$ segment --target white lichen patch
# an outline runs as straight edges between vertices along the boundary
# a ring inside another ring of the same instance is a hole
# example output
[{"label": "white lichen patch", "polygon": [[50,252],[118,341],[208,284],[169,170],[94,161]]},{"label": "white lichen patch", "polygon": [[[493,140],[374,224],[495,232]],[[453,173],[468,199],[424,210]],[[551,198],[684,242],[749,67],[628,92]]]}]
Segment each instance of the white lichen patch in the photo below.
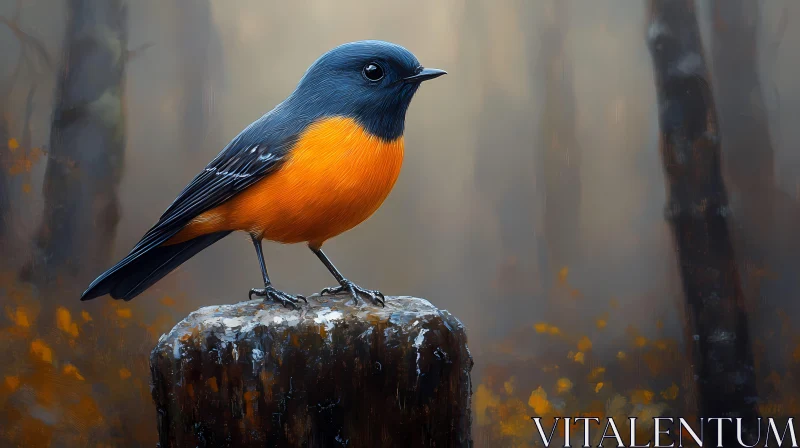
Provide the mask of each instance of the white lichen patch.
[{"label": "white lichen patch", "polygon": [[314,323],[324,326],[325,330],[329,333],[335,326],[335,321],[342,320],[344,316],[342,312],[329,309],[323,309],[318,312],[317,316],[313,318]]},{"label": "white lichen patch", "polygon": [[263,360],[264,358],[264,353],[261,349],[256,348],[254,349],[253,349],[251,354],[253,367],[253,371],[256,372],[258,367]]},{"label": "white lichen patch", "polygon": [[191,313],[187,318],[187,320],[196,321],[200,320],[204,320],[212,316],[220,311],[221,306],[208,306],[199,309]]},{"label": "white lichen patch", "polygon": [[342,319],[343,315],[340,311],[325,310],[327,311],[321,311],[314,319],[314,323],[324,323],[329,321],[333,321],[337,320]]},{"label": "white lichen patch", "polygon": [[414,341],[414,342],[413,346],[418,349],[422,346],[421,345],[424,341],[424,337],[428,330],[423,328],[417,336]]},{"label": "white lichen patch", "polygon": [[181,358],[181,352],[180,347],[181,349],[180,340],[176,338],[173,342],[173,356],[176,360]]},{"label": "white lichen patch", "polygon": [[286,326],[294,326],[301,322],[301,318],[300,315],[295,313],[291,315],[283,317],[283,324],[284,322]]},{"label": "white lichen patch", "polygon": [[222,323],[225,327],[230,328],[234,328],[241,327],[243,326],[245,321],[244,318],[240,317],[237,317],[233,318],[224,318],[222,319]]},{"label": "white lichen patch", "polygon": [[428,330],[424,328],[422,328],[419,333],[416,337],[414,341],[413,346],[417,351],[416,358],[416,369],[418,376],[421,376],[420,365],[420,349],[424,341],[424,337]]}]

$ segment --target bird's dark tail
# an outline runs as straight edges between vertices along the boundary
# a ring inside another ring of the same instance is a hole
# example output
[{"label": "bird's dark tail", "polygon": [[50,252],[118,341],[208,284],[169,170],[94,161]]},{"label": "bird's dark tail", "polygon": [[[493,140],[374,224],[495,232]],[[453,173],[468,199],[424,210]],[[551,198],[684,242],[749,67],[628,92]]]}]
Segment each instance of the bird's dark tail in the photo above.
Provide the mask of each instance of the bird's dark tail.
[{"label": "bird's dark tail", "polygon": [[96,279],[82,295],[81,301],[90,300],[109,293],[112,298],[128,301],[140,294],[186,261],[204,249],[228,235],[231,231],[225,231],[201,236],[178,244],[154,247],[132,258],[128,256]]}]

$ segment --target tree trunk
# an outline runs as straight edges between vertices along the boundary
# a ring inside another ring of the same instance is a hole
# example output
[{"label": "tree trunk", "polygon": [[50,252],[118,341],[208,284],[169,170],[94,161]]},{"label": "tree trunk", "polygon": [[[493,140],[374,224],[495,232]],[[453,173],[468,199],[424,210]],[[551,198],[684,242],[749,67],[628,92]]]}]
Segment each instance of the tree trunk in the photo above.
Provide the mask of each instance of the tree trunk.
[{"label": "tree trunk", "polygon": [[711,0],[713,27],[711,50],[713,66],[715,96],[717,100],[721,132],[727,140],[723,150],[726,162],[724,169],[740,209],[740,216],[749,233],[765,234],[771,229],[773,220],[772,201],[775,191],[774,155],[759,74],[758,41],[759,6],[756,0]]},{"label": "tree trunk", "polygon": [[[22,0],[17,0],[11,17],[0,16],[0,27],[7,28],[11,33],[18,47],[17,60],[8,76],[0,84],[0,249],[7,250],[13,246],[15,235],[13,206],[18,198],[21,183],[19,178],[14,179],[14,174],[19,174],[19,167],[24,166],[25,183],[30,182],[30,172],[33,163],[31,121],[33,113],[33,101],[41,68],[47,68],[47,74],[52,67],[46,48],[38,38],[24,31],[20,26],[23,5]],[[12,94],[20,85],[21,79],[27,82],[28,94],[27,93],[21,136],[14,133],[12,122],[13,111]],[[12,45],[8,42],[1,42],[5,45]],[[19,163],[28,161],[30,164]]]},{"label": "tree trunk", "polygon": [[[727,197],[721,174],[720,145],[715,108],[692,1],[650,0],[647,39],[653,62],[661,131],[661,152],[668,188],[667,218],[672,228],[687,305],[694,371],[697,380],[698,404],[701,415],[705,417],[742,417],[745,427],[745,441],[756,440],[758,410],[753,358],[744,301],[727,222],[728,210]],[[734,431],[727,431],[723,446],[737,445]]]},{"label": "tree trunk", "polygon": [[181,61],[179,73],[179,90],[182,122],[181,137],[182,150],[195,154],[202,153],[211,128],[212,120],[210,119],[214,105],[214,95],[219,83],[220,68],[223,64],[219,39],[212,17],[210,0],[179,0],[177,3],[176,32]]},{"label": "tree trunk", "polygon": [[[581,153],[576,135],[576,109],[571,67],[565,48],[568,26],[568,4],[562,0],[555,0],[550,5],[550,13],[540,39],[542,46],[539,56],[539,65],[544,71],[541,76],[544,95],[543,111],[539,127],[538,155],[539,185],[542,192],[544,235],[547,247],[547,273],[544,284],[552,285],[556,272],[575,263],[579,257],[580,209],[581,184],[580,179],[580,165]],[[545,293],[553,293],[548,286]]]},{"label": "tree trunk", "polygon": [[[761,274],[765,269],[775,273],[776,278],[792,278],[797,264],[797,249],[786,250],[786,241],[794,241],[797,205],[793,200],[785,201],[785,194],[776,186],[775,159],[764,96],[760,79],[759,37],[760,7],[756,0],[711,0],[710,5],[713,21],[711,47],[715,96],[717,100],[720,122],[720,131],[727,139],[722,151],[726,162],[723,171],[732,192],[732,235],[742,271],[744,289],[749,300],[749,310],[756,336],[772,330],[771,318],[767,315],[792,287],[782,282],[770,281],[763,288]],[[771,354],[761,359],[762,367],[776,367],[784,360],[776,359]]]},{"label": "tree trunk", "polygon": [[157,409],[160,447],[262,447],[266,446],[351,447],[454,447],[471,446],[470,374],[473,362],[466,344],[466,333],[460,322],[446,311],[440,311],[425,300],[407,297],[388,298],[385,309],[368,305],[352,306],[352,298],[313,296],[302,310],[289,310],[273,302],[249,301],[231,305],[206,307],[191,314],[160,339],[151,356],[152,390]]},{"label": "tree trunk", "polygon": [[32,260],[23,271],[24,277],[38,281],[46,281],[54,278],[56,274],[80,275],[86,273],[96,273],[108,264],[120,214],[117,193],[123,167],[123,156],[126,139],[124,98],[125,70],[128,54],[127,0],[69,0],[64,55],[59,75],[50,138],[50,155],[46,168],[43,194],[45,203],[42,222],[39,228]]}]

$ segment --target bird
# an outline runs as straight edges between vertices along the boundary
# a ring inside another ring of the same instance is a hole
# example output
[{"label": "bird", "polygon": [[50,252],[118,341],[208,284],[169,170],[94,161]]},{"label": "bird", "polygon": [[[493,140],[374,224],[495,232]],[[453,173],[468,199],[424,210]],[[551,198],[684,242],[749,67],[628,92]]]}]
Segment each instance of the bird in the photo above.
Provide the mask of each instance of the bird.
[{"label": "bird", "polygon": [[366,40],[343,44],[325,53],[312,63],[289,96],[282,102],[241,131],[182,191],[156,222],[126,256],[94,280],[81,296],[82,302],[109,294],[113,299],[132,300],[196,254],[234,232],[246,232],[252,241],[263,280],[263,288],[250,288],[249,298],[258,297],[296,308],[301,300],[308,303],[304,296],[286,293],[274,287],[265,263],[262,240],[288,244],[305,243],[337,281],[338,286],[322,289],[321,295],[349,294],[357,304],[360,297],[383,307],[385,298],[380,291],[363,288],[344,277],[322,250],[324,242],[353,228],[367,219],[383,204],[398,178],[404,157],[404,133],[406,112],[421,83],[447,74],[444,70],[423,67],[413,53],[398,44],[374,40]]}]

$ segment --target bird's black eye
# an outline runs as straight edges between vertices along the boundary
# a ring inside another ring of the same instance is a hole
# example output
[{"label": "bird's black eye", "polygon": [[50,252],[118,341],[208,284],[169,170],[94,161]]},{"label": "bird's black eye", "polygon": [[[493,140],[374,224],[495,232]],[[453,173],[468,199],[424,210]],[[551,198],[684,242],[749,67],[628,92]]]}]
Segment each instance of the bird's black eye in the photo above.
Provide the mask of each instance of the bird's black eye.
[{"label": "bird's black eye", "polygon": [[381,80],[384,76],[384,72],[382,68],[378,64],[374,63],[368,63],[363,70],[363,74],[368,80],[373,81],[377,81]]}]

